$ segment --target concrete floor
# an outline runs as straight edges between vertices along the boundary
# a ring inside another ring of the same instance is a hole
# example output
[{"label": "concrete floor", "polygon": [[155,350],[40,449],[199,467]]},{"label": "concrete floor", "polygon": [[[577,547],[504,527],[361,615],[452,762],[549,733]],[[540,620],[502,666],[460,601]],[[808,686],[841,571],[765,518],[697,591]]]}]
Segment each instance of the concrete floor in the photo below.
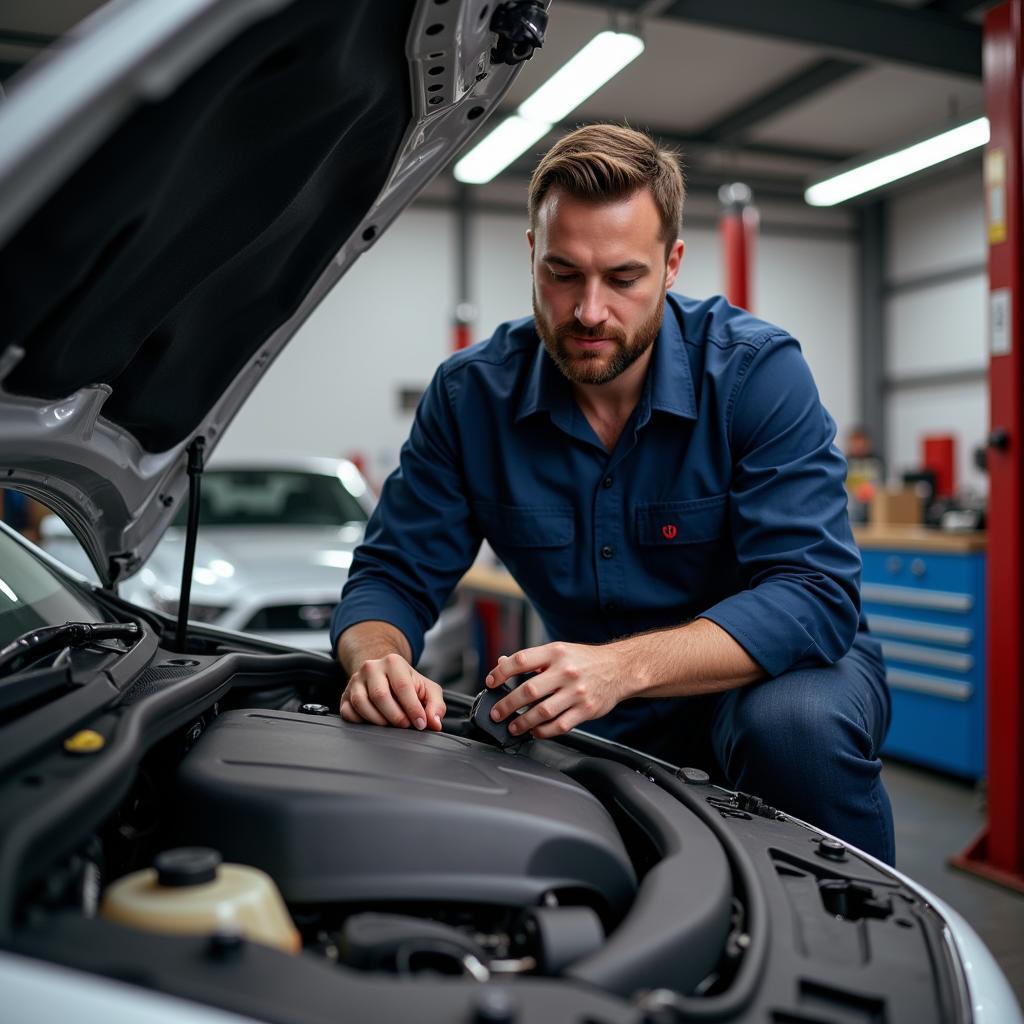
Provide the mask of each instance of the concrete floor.
[{"label": "concrete floor", "polygon": [[1018,999],[1024,1006],[1024,896],[949,867],[945,861],[950,855],[962,852],[984,825],[985,818],[983,797],[976,787],[895,761],[886,761],[883,776],[893,805],[896,833],[897,868],[925,886],[963,915],[991,950],[1015,990]]}]

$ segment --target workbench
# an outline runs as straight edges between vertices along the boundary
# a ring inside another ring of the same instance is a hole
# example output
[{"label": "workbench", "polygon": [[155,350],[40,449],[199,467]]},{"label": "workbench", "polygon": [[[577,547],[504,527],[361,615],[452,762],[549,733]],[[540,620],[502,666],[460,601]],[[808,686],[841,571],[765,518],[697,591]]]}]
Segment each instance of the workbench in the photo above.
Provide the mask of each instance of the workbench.
[{"label": "workbench", "polygon": [[893,703],[892,723],[883,753],[970,778],[979,778],[985,770],[985,664],[986,652],[985,601],[986,538],[984,533],[954,534],[912,526],[867,526],[853,530],[863,555],[862,600],[871,632],[882,644]]},{"label": "workbench", "polygon": [[[882,643],[893,703],[892,723],[883,753],[969,778],[980,778],[985,768],[985,581],[986,538],[984,533],[953,534],[914,526],[868,526],[853,529],[863,557],[862,599],[872,634]],[[504,652],[544,642],[542,627],[515,581],[503,568],[477,563],[464,577],[460,587],[474,597],[494,600],[501,609],[501,648]]]}]

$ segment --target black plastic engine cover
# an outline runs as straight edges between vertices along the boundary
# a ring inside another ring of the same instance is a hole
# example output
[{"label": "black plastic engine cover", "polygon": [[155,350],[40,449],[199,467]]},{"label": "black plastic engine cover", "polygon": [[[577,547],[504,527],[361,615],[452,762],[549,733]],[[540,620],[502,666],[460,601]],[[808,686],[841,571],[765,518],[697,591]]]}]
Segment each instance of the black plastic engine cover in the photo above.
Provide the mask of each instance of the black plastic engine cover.
[{"label": "black plastic engine cover", "polygon": [[445,734],[347,724],[340,719],[262,710],[236,710],[220,715],[182,762],[179,773],[182,841],[218,848],[226,860],[254,865],[272,875],[288,902],[469,901],[518,906],[534,905],[548,889],[569,887],[589,890],[617,917],[628,907],[637,886],[630,858],[608,813],[593,795],[558,771],[471,740]]}]

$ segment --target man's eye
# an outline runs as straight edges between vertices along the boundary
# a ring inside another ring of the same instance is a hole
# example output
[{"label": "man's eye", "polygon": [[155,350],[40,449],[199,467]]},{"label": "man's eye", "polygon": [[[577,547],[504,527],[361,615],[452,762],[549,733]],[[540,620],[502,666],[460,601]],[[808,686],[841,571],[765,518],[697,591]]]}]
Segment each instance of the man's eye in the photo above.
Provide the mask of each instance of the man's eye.
[{"label": "man's eye", "polygon": [[548,272],[554,280],[561,282],[567,282],[573,280],[577,276],[573,273],[558,273],[552,270]]},{"label": "man's eye", "polygon": [[619,288],[629,288],[635,285],[640,278],[634,278],[632,279],[612,279],[612,283]]}]

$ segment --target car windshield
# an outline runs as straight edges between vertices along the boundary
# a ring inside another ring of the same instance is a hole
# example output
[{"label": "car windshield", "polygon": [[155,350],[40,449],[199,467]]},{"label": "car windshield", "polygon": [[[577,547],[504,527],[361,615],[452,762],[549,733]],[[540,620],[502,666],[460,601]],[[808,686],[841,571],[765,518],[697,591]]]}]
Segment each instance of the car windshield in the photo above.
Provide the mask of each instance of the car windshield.
[{"label": "car windshield", "polygon": [[[339,526],[353,522],[364,523],[368,517],[359,502],[338,476],[301,471],[248,469],[242,470],[208,470],[202,477],[200,520],[201,526]],[[187,521],[187,506],[183,506],[175,521],[175,526],[184,527]]]},{"label": "car windshield", "polygon": [[7,532],[0,529],[0,649],[27,632],[41,627],[59,625],[69,621],[90,622],[103,622],[107,619],[98,609],[63,582],[58,574],[35,557]]}]

